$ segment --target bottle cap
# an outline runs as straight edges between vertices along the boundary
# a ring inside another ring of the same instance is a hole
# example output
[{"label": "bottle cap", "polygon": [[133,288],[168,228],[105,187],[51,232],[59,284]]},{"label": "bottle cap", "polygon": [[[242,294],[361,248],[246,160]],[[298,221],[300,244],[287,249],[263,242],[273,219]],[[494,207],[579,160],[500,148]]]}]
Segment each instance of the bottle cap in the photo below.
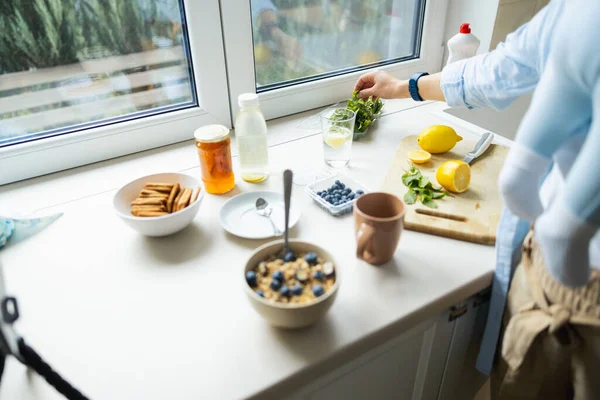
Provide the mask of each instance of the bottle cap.
[{"label": "bottle cap", "polygon": [[245,93],[238,96],[238,103],[241,108],[254,107],[258,107],[259,105],[259,99],[257,94],[253,93]]},{"label": "bottle cap", "polygon": [[471,33],[470,24],[468,23],[463,23],[460,27],[459,32],[465,34],[469,34]]},{"label": "bottle cap", "polygon": [[228,137],[229,131],[227,127],[220,125],[206,125],[199,128],[194,131],[194,136],[197,141],[201,143],[213,143],[221,141]]}]

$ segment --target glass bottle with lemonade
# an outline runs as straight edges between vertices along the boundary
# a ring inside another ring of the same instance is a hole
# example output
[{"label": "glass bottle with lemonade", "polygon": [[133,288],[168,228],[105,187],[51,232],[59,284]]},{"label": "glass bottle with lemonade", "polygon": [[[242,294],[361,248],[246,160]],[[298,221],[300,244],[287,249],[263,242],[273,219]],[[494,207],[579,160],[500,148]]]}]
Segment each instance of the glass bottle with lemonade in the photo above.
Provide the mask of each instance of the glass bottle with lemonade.
[{"label": "glass bottle with lemonade", "polygon": [[240,160],[241,174],[242,179],[248,182],[254,183],[262,181],[268,178],[269,174],[268,159],[267,128],[265,119],[260,109],[258,96],[254,93],[245,93],[238,96],[238,102],[240,109],[237,115],[235,128]]}]

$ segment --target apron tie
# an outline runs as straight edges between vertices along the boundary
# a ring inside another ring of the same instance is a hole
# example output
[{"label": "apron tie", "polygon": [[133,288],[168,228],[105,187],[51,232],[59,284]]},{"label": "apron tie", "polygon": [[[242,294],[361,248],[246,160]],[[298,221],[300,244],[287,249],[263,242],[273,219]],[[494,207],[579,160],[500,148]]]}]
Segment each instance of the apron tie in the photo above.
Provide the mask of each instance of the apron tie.
[{"label": "apron tie", "polygon": [[[525,270],[527,285],[531,293],[533,300],[520,308],[516,314],[512,316],[506,328],[501,353],[509,367],[501,386],[509,386],[516,381],[517,372],[534,346],[542,346],[542,340],[535,340],[541,335],[553,335],[563,347],[571,349],[579,345],[579,338],[572,326],[586,326],[600,328],[600,319],[582,314],[574,314],[569,308],[559,304],[550,305],[542,287],[539,278],[535,276],[531,254],[531,237],[524,244],[524,250],[522,266]],[[536,362],[533,368],[537,369],[531,376],[543,376],[545,367]]]}]

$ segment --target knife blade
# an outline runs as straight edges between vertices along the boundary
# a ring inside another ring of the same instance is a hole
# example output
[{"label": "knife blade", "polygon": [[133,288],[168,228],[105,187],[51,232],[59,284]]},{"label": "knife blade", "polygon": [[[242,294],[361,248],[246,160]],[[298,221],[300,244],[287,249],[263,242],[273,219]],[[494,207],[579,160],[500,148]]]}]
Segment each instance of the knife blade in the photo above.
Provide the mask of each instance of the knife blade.
[{"label": "knife blade", "polygon": [[471,164],[475,159],[479,157],[488,149],[492,142],[494,138],[494,134],[489,132],[485,132],[475,146],[474,149],[465,156],[464,160],[467,164]]}]

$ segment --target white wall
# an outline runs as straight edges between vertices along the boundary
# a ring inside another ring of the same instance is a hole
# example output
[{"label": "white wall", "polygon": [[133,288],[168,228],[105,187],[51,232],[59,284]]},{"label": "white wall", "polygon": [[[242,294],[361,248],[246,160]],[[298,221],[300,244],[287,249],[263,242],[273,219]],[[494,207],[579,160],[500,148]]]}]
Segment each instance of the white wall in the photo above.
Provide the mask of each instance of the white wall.
[{"label": "white wall", "polygon": [[[461,23],[471,23],[472,33],[480,39],[481,43],[478,53],[480,54],[488,51],[492,40],[497,12],[498,10],[499,0],[448,0],[447,14],[445,27],[444,44],[453,36],[458,33]],[[444,56],[444,60],[447,60],[448,52],[445,46]]]}]

